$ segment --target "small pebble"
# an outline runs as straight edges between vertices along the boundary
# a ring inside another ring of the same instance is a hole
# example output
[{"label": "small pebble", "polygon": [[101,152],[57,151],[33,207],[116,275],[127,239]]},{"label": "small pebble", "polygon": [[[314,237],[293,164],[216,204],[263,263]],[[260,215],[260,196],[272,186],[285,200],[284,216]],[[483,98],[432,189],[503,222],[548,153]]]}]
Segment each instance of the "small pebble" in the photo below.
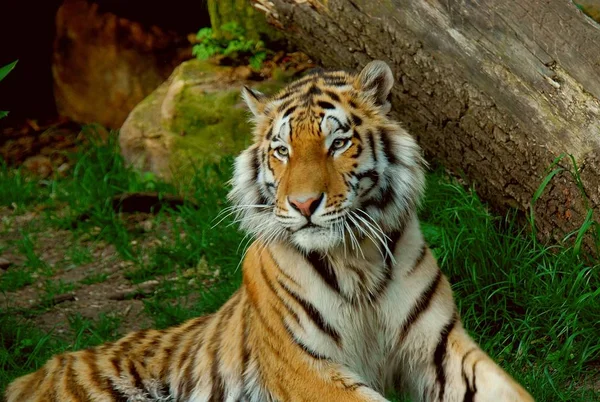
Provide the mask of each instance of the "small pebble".
[{"label": "small pebble", "polygon": [[12,266],[12,262],[7,259],[3,257],[0,257],[0,269],[4,270],[8,269],[11,264]]}]

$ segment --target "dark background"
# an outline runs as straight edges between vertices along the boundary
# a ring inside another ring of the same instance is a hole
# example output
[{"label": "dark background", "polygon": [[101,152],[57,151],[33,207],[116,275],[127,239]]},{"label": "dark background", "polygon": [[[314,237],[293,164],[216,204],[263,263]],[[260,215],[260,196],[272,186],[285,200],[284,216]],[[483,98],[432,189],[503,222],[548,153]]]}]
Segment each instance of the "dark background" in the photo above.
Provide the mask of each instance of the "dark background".
[{"label": "dark background", "polygon": [[[0,67],[18,59],[17,67],[0,83],[0,110],[9,110],[10,114],[0,125],[10,125],[24,118],[32,118],[43,119],[53,117],[56,113],[52,85],[52,76],[51,69],[56,12],[63,2],[58,0],[24,1],[10,1],[1,7],[0,16]],[[96,0],[101,11],[110,12],[127,19],[138,22],[145,26],[157,25],[161,28],[184,34],[195,32],[202,27],[210,25],[207,9],[204,1],[169,0],[167,5],[163,2],[153,2],[141,0]]]}]

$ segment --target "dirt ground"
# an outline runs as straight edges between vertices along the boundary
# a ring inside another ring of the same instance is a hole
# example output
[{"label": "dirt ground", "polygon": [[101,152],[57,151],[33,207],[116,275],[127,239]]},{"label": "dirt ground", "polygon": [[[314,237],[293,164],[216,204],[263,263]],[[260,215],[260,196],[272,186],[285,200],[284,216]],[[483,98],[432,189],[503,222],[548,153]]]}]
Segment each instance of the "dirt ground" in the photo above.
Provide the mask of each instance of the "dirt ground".
[{"label": "dirt ground", "polygon": [[[63,333],[70,330],[68,317],[78,314],[85,318],[95,319],[102,314],[116,317],[120,320],[122,333],[150,326],[152,321],[143,314],[143,297],[152,293],[159,284],[159,280],[151,280],[134,285],[125,277],[125,273],[134,266],[134,262],[125,260],[120,256],[113,245],[102,241],[78,240],[79,246],[91,253],[91,261],[80,265],[74,264],[68,252],[76,241],[72,232],[51,227],[42,227],[32,235],[36,255],[47,264],[53,274],[47,276],[39,272],[33,272],[33,283],[20,289],[0,294],[0,306],[3,311],[24,316],[42,330]],[[1,252],[0,256],[4,261],[0,275],[12,270],[25,269],[26,257],[20,253],[16,244],[22,237],[20,229],[24,227],[35,228],[41,226],[40,221],[43,217],[41,212],[28,212],[22,215],[17,214],[9,208],[0,208],[0,218],[2,230],[0,237]],[[151,217],[146,214],[128,215],[128,225],[147,225]],[[156,241],[155,235],[148,233],[135,240],[144,248]],[[47,290],[47,283],[57,284],[58,288],[53,293]],[[97,283],[85,283],[85,278],[101,278]],[[61,292],[61,288],[72,289]]]}]

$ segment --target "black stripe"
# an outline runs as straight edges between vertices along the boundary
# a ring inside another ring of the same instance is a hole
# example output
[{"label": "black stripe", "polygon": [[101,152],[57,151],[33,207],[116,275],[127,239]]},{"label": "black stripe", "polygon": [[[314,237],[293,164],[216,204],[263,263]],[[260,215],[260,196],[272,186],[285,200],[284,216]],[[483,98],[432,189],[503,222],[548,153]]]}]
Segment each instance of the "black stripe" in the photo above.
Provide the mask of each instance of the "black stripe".
[{"label": "black stripe", "polygon": [[357,173],[356,172],[355,177],[359,180],[361,180],[365,178],[369,178],[375,182],[377,182],[379,178],[379,174],[376,170],[372,169],[366,171]]},{"label": "black stripe", "polygon": [[[333,116],[329,116],[327,117],[328,121],[330,119],[336,122],[338,126],[338,130],[339,129],[344,132],[345,132],[349,131],[350,127],[348,124],[343,124],[337,117]],[[357,138],[360,140],[360,137]]]},{"label": "black stripe", "polygon": [[[359,142],[356,147],[356,152],[352,155],[349,157],[353,159],[358,159],[360,156],[363,150],[363,148],[361,144]],[[358,166],[358,164],[354,163],[353,168],[359,167]]]},{"label": "black stripe", "polygon": [[321,77],[324,79],[329,79],[333,78],[346,79],[346,77],[344,74],[344,72],[352,73],[350,71],[342,70],[332,70],[334,71],[329,70],[329,71],[326,70],[321,73]]},{"label": "black stripe", "polygon": [[270,126],[269,127],[267,131],[266,138],[268,140],[270,140],[272,138],[273,134],[273,129],[272,125]]},{"label": "black stripe", "polygon": [[326,85],[333,86],[342,86],[349,85],[348,81],[344,78],[340,77],[324,77],[324,82]]},{"label": "black stripe", "polygon": [[[393,266],[392,259],[387,253],[384,259],[385,264],[384,271],[384,275],[382,279],[376,284],[374,288],[370,293],[370,297],[369,299],[372,304],[382,297],[382,295],[386,293],[387,288],[393,279]],[[397,230],[387,235],[386,242],[387,247],[393,255],[397,243],[400,239],[403,233],[403,229]]]},{"label": "black stripe", "polygon": [[156,391],[159,397],[165,400],[169,401],[173,400],[170,397],[170,390],[168,386],[168,385],[163,382],[161,382],[156,386]]},{"label": "black stripe", "polygon": [[329,96],[333,101],[340,102],[340,97],[334,92],[329,90],[325,90],[325,94]]},{"label": "black stripe", "polygon": [[475,380],[475,368],[478,361],[474,362],[472,373],[472,384],[469,383],[464,367],[466,359],[470,354],[476,350],[476,347],[470,350],[463,356],[461,364],[462,376],[466,388],[464,397],[463,402],[474,402],[474,396],[477,391]]},{"label": "black stripe", "polygon": [[[280,274],[288,281],[292,283],[296,286],[299,286],[297,282],[290,276],[284,271],[281,268],[277,262],[274,257],[269,250],[269,253],[274,264],[277,266],[279,274]],[[326,216],[328,214],[323,214],[323,216]],[[333,213],[335,213],[335,211],[330,212]]]},{"label": "black stripe", "polygon": [[368,178],[372,180],[372,182],[370,186],[363,191],[360,195],[361,196],[368,194],[371,190],[377,186],[379,181],[379,174],[374,170],[367,170],[369,171],[362,172],[355,175],[359,182],[363,179]]},{"label": "black stripe", "polygon": [[265,182],[265,186],[267,189],[267,190],[271,195],[271,196],[275,198],[276,194],[276,191],[275,184],[270,182]]},{"label": "black stripe", "polygon": [[297,108],[297,107],[295,104],[294,106],[290,106],[285,112],[282,117],[283,118],[287,117],[289,115],[294,112]]},{"label": "black stripe", "polygon": [[351,107],[355,109],[359,107],[358,106],[356,102],[353,100],[351,98],[348,102]]},{"label": "black stripe", "polygon": [[[58,364],[59,369],[55,371],[50,375],[52,375],[48,382],[53,383],[60,379],[64,379],[65,363],[67,358],[65,354],[57,356],[59,361]],[[58,387],[54,387],[51,389],[49,391],[50,402],[61,402],[58,398]]]},{"label": "black stripe", "polygon": [[410,275],[415,272],[418,267],[420,266],[424,259],[427,254],[428,248],[426,244],[427,243],[423,243],[419,254],[413,265],[413,267],[409,269],[406,275]]},{"label": "black stripe", "polygon": [[383,151],[385,156],[387,160],[390,164],[398,164],[399,161],[396,157],[392,148],[392,144],[388,133],[386,129],[380,128],[379,131],[380,135],[380,139],[383,144]]},{"label": "black stripe", "polygon": [[[300,320],[297,314],[279,294],[275,287],[273,283],[268,277],[264,269],[264,265],[261,265],[261,274],[266,283],[269,288],[273,293],[281,302],[288,312],[297,323],[300,324]],[[283,321],[285,317],[281,316],[281,320]]]},{"label": "black stripe", "polygon": [[357,267],[352,264],[347,264],[347,268],[353,272],[358,276],[359,280],[359,285],[363,286],[367,283],[367,278],[363,270]]},{"label": "black stripe", "polygon": [[319,311],[312,304],[305,300],[280,280],[277,281],[283,289],[300,305],[306,314],[314,323],[320,330],[329,336],[334,340],[337,345],[340,345],[341,339],[340,334],[328,323],[325,320]]},{"label": "black stripe", "polygon": [[294,132],[292,122],[294,121],[293,117],[290,117],[288,121],[287,120],[287,124],[289,128],[289,139],[293,139],[294,135]]},{"label": "black stripe", "polygon": [[373,133],[371,130],[368,130],[367,133],[367,139],[372,152],[373,161],[376,163],[377,161],[377,151],[375,147],[375,143]]},{"label": "black stripe", "polygon": [[311,252],[306,257],[308,261],[314,268],[328,286],[337,293],[342,293],[334,270],[326,256],[323,255],[317,252]]},{"label": "black stripe", "polygon": [[184,370],[184,376],[181,383],[179,385],[179,391],[180,399],[189,398],[195,385],[196,385],[193,380],[192,370],[196,365],[200,350],[204,344],[204,329],[208,321],[208,316],[206,316],[195,319],[197,320],[184,332],[189,333],[198,329],[198,333],[194,335],[196,342],[191,353],[188,353],[186,357],[187,363]]},{"label": "black stripe", "polygon": [[[396,191],[394,187],[390,186],[391,180],[385,174],[384,177],[385,181],[388,185],[386,188],[382,189],[380,194],[376,194],[364,202],[363,207],[366,208],[372,206],[379,210],[383,210],[391,203],[396,199]],[[376,196],[379,195],[379,197]]]},{"label": "black stripe", "polygon": [[112,357],[110,361],[111,363],[111,364],[116,372],[116,377],[120,377],[121,373],[120,360],[120,353],[119,355]]},{"label": "black stripe", "polygon": [[308,76],[314,77],[312,76],[320,76],[328,72],[323,68],[321,67],[316,67],[309,69],[306,73],[306,75],[302,78],[304,78]]},{"label": "black stripe", "polygon": [[353,113],[351,113],[350,117],[353,124],[358,127],[358,126],[362,125],[362,119]]},{"label": "black stripe", "polygon": [[134,387],[139,390],[144,390],[144,388],[142,380],[133,360],[129,360],[128,365],[128,370],[134,380]]},{"label": "black stripe", "polygon": [[255,300],[251,297],[248,298],[248,299],[256,313],[257,321],[260,322],[265,330],[268,334],[266,334],[270,337],[277,337],[277,333],[275,331],[269,324],[267,320],[263,314],[261,312],[258,305],[256,304],[256,300]]},{"label": "black stripe", "polygon": [[[404,224],[402,227],[394,231],[387,236],[389,237],[385,239],[389,251],[390,251],[393,255],[397,244],[404,232]],[[388,254],[386,254],[385,262],[387,268],[392,269],[393,267],[392,262],[393,264],[392,257]]]},{"label": "black stripe", "polygon": [[248,325],[249,315],[248,308],[250,303],[246,302],[244,308],[242,320],[242,338],[241,343],[242,351],[241,355],[242,355],[241,375],[242,385],[242,395],[245,395],[246,383],[246,375],[248,364],[250,357],[250,351],[248,343]]},{"label": "black stripe", "polygon": [[308,94],[309,96],[314,95],[318,95],[322,94],[322,90],[316,85],[313,83],[310,88],[309,87]]},{"label": "black stripe", "polygon": [[255,100],[260,101],[260,97],[259,96],[255,91],[249,87],[244,85],[244,87],[246,90],[246,92],[250,94]]},{"label": "black stripe", "polygon": [[[268,199],[259,191],[258,190],[259,200],[258,198],[258,203],[261,205],[268,205],[269,203]],[[257,209],[259,208],[254,208]]]},{"label": "black stripe", "polygon": [[442,277],[442,272],[438,268],[436,275],[427,288],[421,295],[417,301],[416,301],[404,322],[400,331],[400,337],[399,342],[401,343],[405,338],[411,327],[429,306],[438,287]]},{"label": "black stripe", "polygon": [[254,180],[258,181],[258,177],[260,164],[258,152],[258,147],[253,147],[250,152],[251,154],[251,166],[253,174],[251,175],[256,179]]},{"label": "black stripe", "polygon": [[439,341],[434,352],[434,363],[436,367],[436,380],[439,386],[439,400],[443,401],[445,392],[446,378],[444,366],[444,361],[446,356],[448,339],[450,333],[456,324],[457,318],[456,312],[454,312],[451,319],[444,327],[441,332]]},{"label": "black stripe", "polygon": [[146,360],[150,359],[150,358],[154,357],[159,350],[159,346],[161,342],[161,340],[164,336],[164,332],[162,331],[157,331],[152,339],[145,348],[144,353],[143,351],[142,357]]},{"label": "black stripe", "polygon": [[298,95],[296,90],[308,84],[309,82],[314,80],[315,76],[307,76],[292,83],[284,89],[284,92],[275,97],[275,100],[284,100],[292,96]]},{"label": "black stripe", "polygon": [[212,384],[211,395],[209,401],[214,402],[222,402],[225,398],[225,385],[219,371],[219,365],[220,361],[219,354],[224,327],[228,322],[232,315],[236,304],[239,300],[239,292],[232,297],[236,300],[230,300],[226,306],[225,306],[214,333],[214,336],[211,343],[212,349],[212,356],[211,379]]},{"label": "black stripe", "polygon": [[318,360],[328,360],[328,357],[319,353],[315,352],[299,339],[297,338],[293,332],[288,326],[285,322],[284,326],[289,335],[294,342],[296,344],[306,353],[312,357]]},{"label": "black stripe", "polygon": [[292,104],[294,100],[293,99],[289,99],[285,101],[284,101],[278,106],[277,111],[279,113],[283,112],[286,109]]},{"label": "black stripe", "polygon": [[224,385],[221,377],[218,371],[218,363],[215,355],[215,358],[212,365],[211,372],[212,385],[211,394],[209,401],[214,402],[222,402],[224,399]]},{"label": "black stripe", "polygon": [[383,75],[379,75],[370,81],[368,85],[364,87],[365,92],[366,91],[373,90],[377,90],[377,92],[381,92],[378,89],[382,87],[384,83],[384,77]]},{"label": "black stripe", "polygon": [[67,391],[71,394],[76,401],[81,402],[85,402],[90,401],[90,396],[87,391],[89,388],[89,384],[82,385],[78,374],[73,368],[73,363],[76,358],[72,355],[68,355],[69,359],[66,365],[64,374],[64,378],[66,383],[66,387]]},{"label": "black stripe", "polygon": [[317,104],[320,107],[324,109],[335,109],[335,107],[332,103],[324,101],[318,101]]},{"label": "black stripe", "polygon": [[[284,101],[282,102],[289,101],[293,101],[295,96],[299,95],[298,94],[295,90],[292,90],[292,88],[286,88],[285,92],[281,94],[274,98],[275,101]],[[298,86],[301,87],[302,85]]]},{"label": "black stripe", "polygon": [[128,398],[124,395],[116,390],[114,383],[110,380],[102,375],[98,366],[97,351],[96,349],[88,349],[84,355],[83,360],[87,363],[90,370],[90,374],[92,385],[102,390],[111,394],[113,400],[117,402],[127,402]]},{"label": "black stripe", "polygon": [[110,380],[106,380],[109,382],[108,389],[108,390],[111,394],[111,396],[115,402],[128,402],[130,398],[120,391],[117,390],[116,385],[112,379]]},{"label": "black stripe", "polygon": [[362,383],[358,382],[353,384],[347,385],[345,385],[345,389],[347,390],[354,391],[359,388],[362,387],[369,387],[364,383]]},{"label": "black stripe", "polygon": [[192,364],[195,359],[194,354],[186,356],[187,363],[183,371],[184,375],[180,383],[178,389],[178,398],[182,400],[188,399],[190,395],[193,390],[194,384],[192,380],[192,376],[193,364]]}]

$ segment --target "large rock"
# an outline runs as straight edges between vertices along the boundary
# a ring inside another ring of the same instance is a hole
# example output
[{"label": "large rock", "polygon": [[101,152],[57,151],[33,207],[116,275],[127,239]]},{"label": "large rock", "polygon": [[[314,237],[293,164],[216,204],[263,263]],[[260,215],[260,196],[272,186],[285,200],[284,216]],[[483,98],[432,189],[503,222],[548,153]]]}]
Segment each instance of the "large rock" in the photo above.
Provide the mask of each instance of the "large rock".
[{"label": "large rock", "polygon": [[196,60],[189,60],[177,67],[169,79],[138,105],[130,114],[120,130],[119,142],[124,159],[139,170],[152,172],[163,178],[171,179],[175,172],[187,171],[191,166],[206,162],[216,161],[224,155],[236,154],[250,143],[250,126],[248,122],[248,114],[241,101],[240,92],[242,85],[250,85],[268,93],[277,90],[283,84],[273,81],[253,82],[243,78],[249,76],[250,70],[246,67],[221,67]]},{"label": "large rock", "polygon": [[171,32],[167,32],[155,26],[148,27],[136,22],[119,17],[112,13],[100,11],[98,3],[82,0],[65,0],[56,15],[56,34],[52,67],[56,103],[59,113],[79,122],[85,123],[96,122],[108,127],[119,128],[130,111],[169,76],[175,66],[185,59],[191,57],[191,47],[185,36]]}]

